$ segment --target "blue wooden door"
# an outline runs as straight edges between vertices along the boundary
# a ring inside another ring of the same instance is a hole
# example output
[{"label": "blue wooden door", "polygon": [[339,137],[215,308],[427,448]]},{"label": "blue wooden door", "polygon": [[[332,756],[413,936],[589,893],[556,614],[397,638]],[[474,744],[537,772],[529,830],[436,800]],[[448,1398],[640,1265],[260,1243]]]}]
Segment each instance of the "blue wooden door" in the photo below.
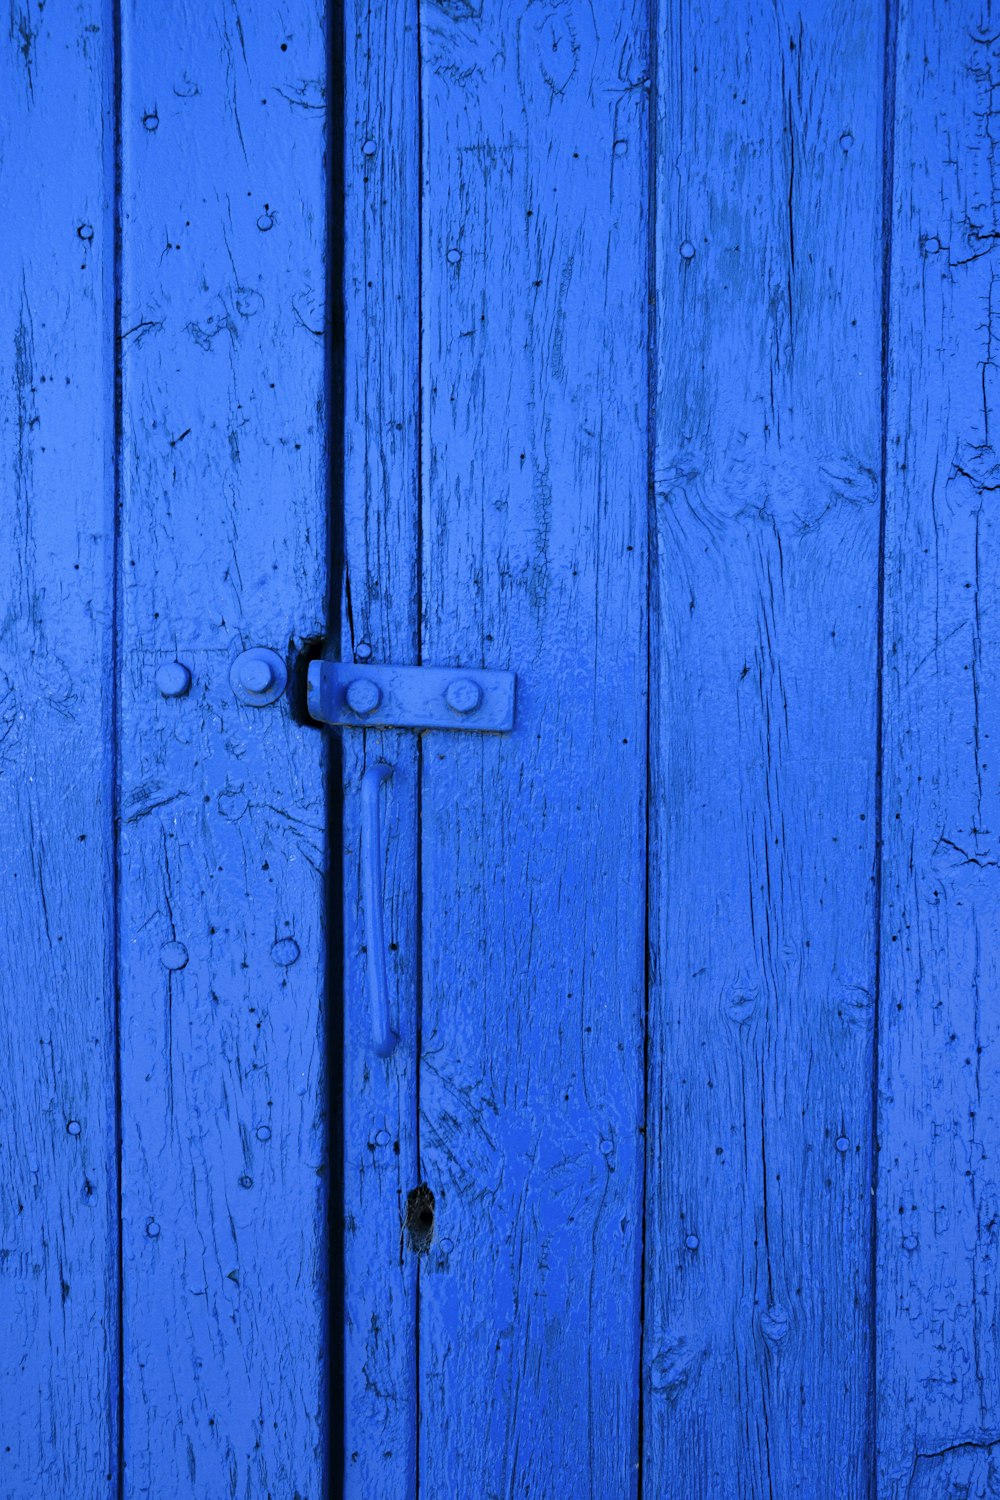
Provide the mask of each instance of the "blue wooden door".
[{"label": "blue wooden door", "polygon": [[3,48],[0,450],[0,827],[0,1496],[12,1500],[321,1499],[594,1500],[979,1500],[999,1493],[997,782],[990,753],[998,642],[993,310],[1000,29],[968,1],[386,0],[48,3],[15,5]]}]

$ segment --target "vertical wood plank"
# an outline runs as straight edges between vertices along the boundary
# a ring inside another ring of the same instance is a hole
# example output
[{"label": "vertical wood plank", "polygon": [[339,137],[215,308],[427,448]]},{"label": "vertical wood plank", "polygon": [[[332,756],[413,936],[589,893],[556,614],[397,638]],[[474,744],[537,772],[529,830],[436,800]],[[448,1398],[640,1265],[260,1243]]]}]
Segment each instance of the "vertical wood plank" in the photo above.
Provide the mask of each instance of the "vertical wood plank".
[{"label": "vertical wood plank", "polygon": [[484,0],[479,5],[423,5],[423,654],[429,663],[512,668],[518,675],[516,726],[509,736],[425,734],[422,785],[423,986],[420,1102],[422,1174],[436,1201],[432,1241],[420,1260],[420,1487],[426,1495],[632,1495],[636,1487],[644,946],[647,402],[647,16],[642,0],[619,7]]},{"label": "vertical wood plank", "polygon": [[878,1247],[879,1496],[911,1500],[994,1493],[1000,1461],[1000,1353],[996,1342],[1000,1185],[995,1146],[1000,1128],[1000,1019],[995,1002],[1000,978],[999,792],[990,738],[1000,730],[1000,624],[996,609],[1000,579],[994,330],[998,219],[996,102],[1000,79],[1000,36],[989,6],[901,3],[897,46],[888,399],[884,684],[884,818]]},{"label": "vertical wood plank", "polygon": [[4,114],[0,166],[6,222],[0,281],[0,532],[0,883],[4,895],[0,928],[0,1494],[15,1500],[51,1494],[105,1500],[117,1474],[117,1208],[112,880],[113,424],[113,33],[110,7],[96,0],[61,7],[12,7],[0,54],[0,85]]},{"label": "vertical wood plank", "polygon": [[[362,1500],[403,1500],[414,1493],[416,1456],[416,1268],[402,1233],[407,1194],[417,1180],[416,1098],[418,929],[417,738],[412,732],[348,732],[343,735],[344,923],[343,1003],[344,1361],[344,1494]],[[345,17],[344,258],[344,411],[342,659],[407,664],[419,661],[418,581],[419,249],[419,111],[416,0],[348,0]],[[384,798],[384,894],[393,1026],[401,1039],[391,1059],[374,1056],[367,984],[361,868],[360,793],[363,771],[375,760],[394,768]]]},{"label": "vertical wood plank", "polygon": [[880,418],[882,8],[870,3],[717,5],[669,0],[658,22],[655,512],[650,927],[651,953],[647,1263],[644,1371],[646,1494],[860,1497],[870,1468],[869,1301]]},{"label": "vertical wood plank", "polygon": [[[324,31],[321,6],[210,1],[199,6],[131,2],[122,18],[123,409],[122,860],[121,896],[126,1496],[284,1496],[319,1500],[324,1482],[324,1065],[323,1044],[325,812],[322,735],[294,722],[287,697],[268,707],[243,707],[230,685],[230,664],[245,647],[271,646],[294,665],[302,640],[322,634],[326,607]],[[157,671],[177,660],[191,672],[190,691],[174,698],[158,692]]]}]

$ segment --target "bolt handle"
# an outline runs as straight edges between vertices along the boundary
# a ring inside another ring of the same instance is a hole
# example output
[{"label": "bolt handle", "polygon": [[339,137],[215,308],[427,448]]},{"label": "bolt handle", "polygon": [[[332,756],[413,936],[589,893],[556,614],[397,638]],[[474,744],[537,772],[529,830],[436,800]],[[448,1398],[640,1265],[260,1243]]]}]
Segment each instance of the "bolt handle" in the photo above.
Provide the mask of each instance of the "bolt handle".
[{"label": "bolt handle", "polygon": [[362,847],[362,873],[368,981],[371,1009],[373,1050],[378,1057],[388,1058],[397,1045],[398,1038],[391,1028],[384,928],[382,838],[379,789],[393,775],[392,766],[378,761],[366,769],[362,779],[361,795]]}]

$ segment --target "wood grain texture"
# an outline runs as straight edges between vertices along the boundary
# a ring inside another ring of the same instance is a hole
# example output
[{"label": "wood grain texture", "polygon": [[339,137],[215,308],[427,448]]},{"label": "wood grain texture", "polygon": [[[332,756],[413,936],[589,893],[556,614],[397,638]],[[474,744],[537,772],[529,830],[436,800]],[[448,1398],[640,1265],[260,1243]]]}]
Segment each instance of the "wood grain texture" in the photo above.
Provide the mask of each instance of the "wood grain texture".
[{"label": "wood grain texture", "polygon": [[113,634],[113,168],[113,39],[109,6],[81,0],[50,12],[15,4],[0,49],[0,183],[5,212],[0,305],[0,830],[0,1493],[8,1500],[60,1495],[105,1500],[117,1471],[117,1270],[111,785],[111,697]]},{"label": "wood grain texture", "polygon": [[[403,1236],[407,1195],[417,1184],[418,776],[419,739],[414,733],[348,731],[343,734],[343,1008],[344,1356],[343,1416],[344,1495],[362,1500],[401,1500],[414,1493],[416,1480],[416,1264]],[[349,0],[345,12],[344,255],[344,411],[342,659],[407,664],[419,661],[418,581],[419,255],[420,199],[416,0]],[[393,1027],[401,1040],[389,1060],[374,1056],[367,984],[361,869],[360,788],[364,769],[375,759],[394,767],[382,796],[385,850],[375,854],[382,864]]]},{"label": "wood grain texture", "polygon": [[423,996],[420,1092],[421,1172],[436,1200],[433,1240],[420,1265],[420,1492],[429,1496],[631,1496],[637,1481],[637,1382],[641,1213],[646,661],[647,22],[644,4],[484,3],[422,7],[423,87],[423,657],[431,663],[509,668],[518,673],[516,723],[511,735],[425,734],[422,775]]},{"label": "wood grain texture", "polygon": [[996,610],[1000,576],[994,307],[1000,234],[996,100],[1000,79],[1000,40],[995,16],[969,3],[900,5],[896,73],[888,379],[884,683],[885,712],[878,1275],[879,1496],[887,1500],[989,1496],[1000,1489],[1000,1350],[997,1343],[1000,1171],[998,1167],[1000,923],[1000,794],[990,737],[1000,730],[1000,622]]},{"label": "wood grain texture", "polygon": [[879,519],[882,8],[858,3],[719,6],[675,0],[662,6],[658,31],[655,510],[652,670],[649,1139],[644,1367],[645,1493],[696,1497],[863,1496],[870,1464],[869,1273]]},{"label": "wood grain texture", "polygon": [[[134,0],[122,20],[122,183],[123,543],[121,880],[125,1496],[320,1498],[324,1481],[324,1067],[322,1019],[325,966],[323,737],[292,722],[287,699],[267,708],[242,707],[229,684],[230,663],[246,646],[271,645],[294,664],[302,640],[322,634],[326,602],[324,33],[321,6],[214,3],[150,6]],[[191,692],[173,699],[157,694],[155,671],[176,658],[191,670]]]}]

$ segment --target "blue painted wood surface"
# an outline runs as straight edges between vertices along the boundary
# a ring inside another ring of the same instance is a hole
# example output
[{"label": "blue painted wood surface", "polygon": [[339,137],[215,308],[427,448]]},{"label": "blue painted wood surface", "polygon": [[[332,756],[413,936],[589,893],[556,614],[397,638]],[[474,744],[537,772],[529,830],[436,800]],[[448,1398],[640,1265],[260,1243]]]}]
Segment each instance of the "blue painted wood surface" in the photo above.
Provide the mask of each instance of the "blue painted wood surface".
[{"label": "blue painted wood surface", "polygon": [[[989,753],[998,649],[992,325],[998,36],[987,11],[931,0],[710,4],[705,0],[344,0],[343,4],[17,5],[3,49],[0,171],[14,229],[0,242],[0,428],[4,541],[0,599],[0,1496],[12,1499],[541,1496],[969,1500],[1000,1493],[1000,1347],[997,1340],[996,785]],[[306,721],[305,668],[315,654],[350,662],[502,668],[518,675],[515,727],[502,735],[351,729],[333,735]],[[230,674],[243,649],[275,647],[291,684],[269,707],[248,705]],[[373,1044],[369,973],[384,960],[396,1048],[384,1058]],[[363,843],[361,783],[379,763],[383,846]],[[373,895],[385,903],[384,954],[365,935]]]},{"label": "blue painted wood surface", "polygon": [[[121,877],[120,882],[125,1496],[320,1496],[325,1456],[325,1068],[324,1037],[326,823],[322,736],[294,721],[289,697],[267,707],[243,706],[230,683],[231,662],[247,647],[272,646],[294,667],[303,642],[323,635],[326,609],[324,32],[320,11],[302,5],[289,17],[265,3],[149,6],[137,0],[123,10],[121,39],[122,361]],[[158,692],[158,672],[177,661],[190,671],[190,690],[177,697]]]},{"label": "blue painted wood surface", "polygon": [[885,763],[879,1105],[880,1163],[878,1217],[878,1494],[888,1500],[993,1495],[1000,1486],[1000,1356],[997,1282],[1000,1109],[998,980],[998,784],[991,740],[998,733],[1000,646],[995,373],[992,337],[997,217],[996,89],[1000,80],[1000,38],[988,12],[968,6],[902,3],[896,44],[886,427],[885,686]]},{"label": "blue painted wood surface", "polygon": [[657,77],[656,391],[653,591],[648,1180],[644,1362],[645,1480],[649,1494],[840,1497],[865,1495],[871,1459],[871,1108],[874,998],[881,324],[882,7],[857,3],[717,6],[681,0],[664,8]]},{"label": "blue painted wood surface", "polygon": [[0,178],[5,224],[0,282],[0,1105],[0,1494],[10,1500],[63,1496],[103,1500],[116,1484],[118,1342],[112,785],[114,365],[113,61],[111,8],[99,0],[49,9],[14,7],[0,45]]},{"label": "blue painted wood surface", "polygon": [[[334,1412],[342,1421],[343,1440],[334,1475],[350,1500],[402,1500],[415,1490],[417,1431],[416,1259],[404,1233],[407,1196],[420,1182],[417,1143],[418,976],[420,960],[418,771],[421,739],[409,732],[344,734],[342,747],[343,1013],[342,1029],[343,1319],[343,1390]],[[419,116],[416,0],[348,0],[344,11],[343,264],[343,447],[340,656],[344,660],[418,663],[420,247]],[[386,846],[382,888],[387,930],[390,1021],[400,1041],[388,1060],[374,1056],[367,984],[361,861],[361,782],[367,766],[378,759],[392,765],[392,779],[383,794]]]},{"label": "blue painted wood surface", "polygon": [[436,1196],[434,1238],[419,1267],[420,1494],[626,1496],[637,1479],[641,1210],[646,745],[647,225],[647,15],[642,0],[596,12],[588,2],[483,4],[474,7],[428,6],[422,14],[423,236],[422,656],[429,662],[516,670],[518,715],[511,735],[425,734],[422,755],[422,1050],[419,1086],[421,1174]]}]

